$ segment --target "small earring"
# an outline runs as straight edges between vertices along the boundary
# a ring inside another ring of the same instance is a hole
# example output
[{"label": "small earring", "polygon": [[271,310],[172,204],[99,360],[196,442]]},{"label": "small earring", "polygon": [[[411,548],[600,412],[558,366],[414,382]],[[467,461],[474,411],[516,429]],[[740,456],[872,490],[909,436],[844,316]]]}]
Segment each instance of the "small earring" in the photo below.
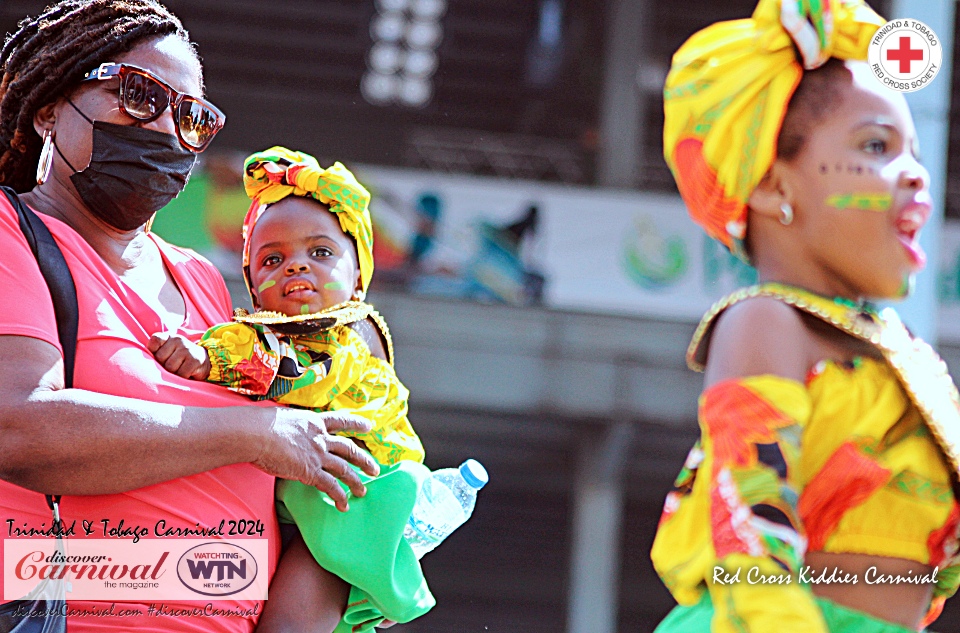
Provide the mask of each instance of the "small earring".
[{"label": "small earring", "polygon": [[42,185],[48,178],[52,167],[54,148],[55,133],[51,130],[45,130],[43,136],[43,145],[39,159],[36,174],[36,179],[37,185]]},{"label": "small earring", "polygon": [[794,212],[792,206],[788,203],[785,202],[780,204],[780,210],[781,216],[779,220],[781,224],[786,226],[791,224],[794,218]]},{"label": "small earring", "polygon": [[361,290],[356,290],[353,296],[352,300],[360,302],[363,302],[365,299],[365,291]]}]

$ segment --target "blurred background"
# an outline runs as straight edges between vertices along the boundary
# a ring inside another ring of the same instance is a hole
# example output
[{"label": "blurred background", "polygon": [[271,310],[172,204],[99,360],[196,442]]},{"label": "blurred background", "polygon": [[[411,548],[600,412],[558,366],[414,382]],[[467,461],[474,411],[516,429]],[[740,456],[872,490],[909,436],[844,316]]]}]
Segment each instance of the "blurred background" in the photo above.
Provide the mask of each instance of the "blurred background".
[{"label": "blurred background", "polygon": [[[481,492],[474,517],[423,563],[439,605],[428,616],[392,630],[404,632],[603,633],[651,631],[674,603],[652,569],[648,556],[662,501],[697,433],[696,402],[701,377],[685,369],[684,351],[702,312],[726,291],[754,280],[754,273],[711,242],[688,219],[662,157],[662,87],[671,54],[690,34],[716,20],[749,16],[755,0],[660,2],[638,0],[166,0],[197,42],[205,67],[208,97],[228,114],[228,122],[180,198],[159,213],[154,228],[163,238],[201,252],[222,268],[237,305],[249,304],[239,275],[240,223],[248,205],[239,177],[245,155],[278,144],[313,153],[326,166],[338,159],[352,169],[373,194],[376,269],[371,300],[388,319],[396,342],[398,374],[411,390],[411,419],[423,438],[430,467],[447,467],[474,456],[487,466],[492,482]],[[955,6],[948,0],[870,3],[884,16],[921,18],[948,44],[942,73],[913,105],[922,135],[934,139],[923,152],[946,221],[934,222],[924,239],[932,260],[919,282],[927,301],[907,310],[908,323],[934,339],[953,368],[960,368],[960,161],[960,125],[952,97],[960,85],[951,72]],[[44,0],[0,0],[0,31],[9,32],[23,16],[41,11]],[[934,628],[960,631],[960,600],[953,600]]]}]

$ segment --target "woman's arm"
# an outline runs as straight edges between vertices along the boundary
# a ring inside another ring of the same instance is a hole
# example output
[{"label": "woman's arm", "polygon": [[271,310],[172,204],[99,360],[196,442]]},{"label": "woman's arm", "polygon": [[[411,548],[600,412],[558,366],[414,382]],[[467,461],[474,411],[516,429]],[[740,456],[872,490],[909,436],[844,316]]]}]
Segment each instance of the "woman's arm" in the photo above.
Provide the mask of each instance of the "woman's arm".
[{"label": "woman's arm", "polygon": [[247,407],[211,408],[188,407],[137,400],[76,389],[63,389],[62,359],[54,345],[30,337],[0,336],[0,459],[0,478],[29,489],[52,494],[106,494],[124,491],[206,471],[229,464],[250,462],[270,474],[316,487],[329,495],[341,509],[346,509],[346,494],[335,479],[343,480],[355,495],[362,496],[364,489],[348,462],[373,475],[379,471],[375,462],[348,439],[330,435],[336,431],[369,431],[369,422],[353,416],[277,408]]}]

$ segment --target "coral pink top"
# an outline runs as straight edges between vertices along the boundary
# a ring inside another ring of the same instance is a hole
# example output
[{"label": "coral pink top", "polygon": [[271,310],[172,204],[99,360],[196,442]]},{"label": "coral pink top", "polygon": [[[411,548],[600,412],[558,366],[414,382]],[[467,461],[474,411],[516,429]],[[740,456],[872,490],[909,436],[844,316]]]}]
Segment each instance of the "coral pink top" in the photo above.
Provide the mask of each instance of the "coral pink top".
[{"label": "coral pink top", "polygon": [[[165,329],[158,315],[110,269],[100,257],[72,228],[55,219],[40,215],[62,250],[76,283],[79,308],[79,329],[74,383],[76,388],[148,401],[200,407],[250,406],[249,399],[207,382],[184,380],[163,370],[145,346],[151,334]],[[60,510],[66,522],[88,520],[98,527],[102,518],[112,521],[109,525],[148,526],[152,535],[154,525],[162,518],[168,527],[216,526],[221,520],[258,519],[263,522],[270,553],[269,574],[272,578],[279,555],[279,535],[274,508],[274,479],[248,464],[238,464],[120,494],[63,497]],[[29,336],[59,346],[50,294],[6,197],[0,194],[0,314],[0,335]],[[213,325],[230,319],[231,303],[223,278],[210,263],[189,251],[176,248],[153,236],[186,305],[186,318],[178,332],[197,337]],[[142,604],[142,617],[68,617],[68,630],[74,633],[101,631],[252,632],[258,616],[203,617],[147,615],[146,603]],[[0,534],[8,539],[8,518],[17,526],[49,527],[52,518],[43,495],[0,480]],[[213,606],[233,612],[255,608],[258,614],[264,606],[253,601],[216,601]],[[103,610],[104,603],[69,601],[70,609]],[[204,606],[204,602],[167,603],[168,608]],[[121,603],[116,608],[137,608],[138,603]],[[90,536],[103,538],[102,531]]]}]

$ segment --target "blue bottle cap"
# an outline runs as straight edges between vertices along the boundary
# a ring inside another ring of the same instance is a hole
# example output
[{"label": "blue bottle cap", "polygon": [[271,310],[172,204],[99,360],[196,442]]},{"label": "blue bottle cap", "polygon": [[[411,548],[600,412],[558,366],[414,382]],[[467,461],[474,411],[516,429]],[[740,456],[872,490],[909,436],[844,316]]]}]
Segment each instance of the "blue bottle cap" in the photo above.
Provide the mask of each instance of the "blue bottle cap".
[{"label": "blue bottle cap", "polygon": [[479,490],[489,482],[489,477],[487,472],[483,466],[477,461],[473,459],[468,459],[458,468],[465,482],[472,487]]}]

